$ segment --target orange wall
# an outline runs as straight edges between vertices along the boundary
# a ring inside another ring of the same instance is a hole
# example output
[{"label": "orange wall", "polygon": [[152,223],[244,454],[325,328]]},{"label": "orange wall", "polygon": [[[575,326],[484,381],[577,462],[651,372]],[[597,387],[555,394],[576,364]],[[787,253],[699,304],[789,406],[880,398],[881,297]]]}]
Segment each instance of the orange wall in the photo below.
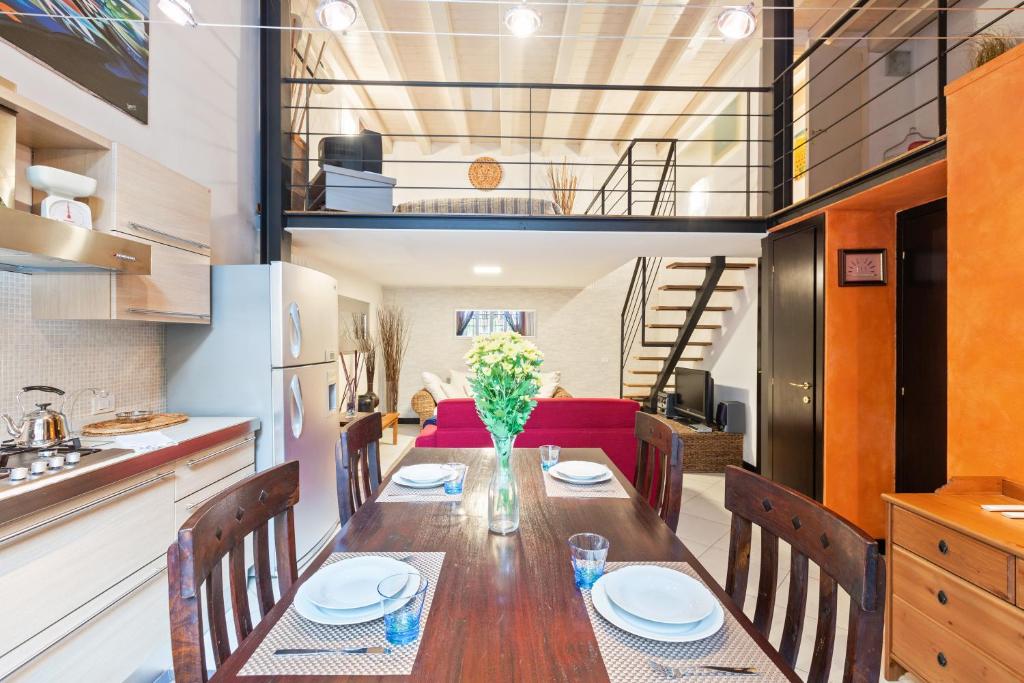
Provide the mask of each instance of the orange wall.
[{"label": "orange wall", "polygon": [[[826,212],[824,386],[824,504],[859,525],[868,533],[879,538],[885,535],[884,506],[879,494],[894,491],[896,364],[896,289],[895,278],[896,236],[894,211],[830,210]],[[876,248],[886,248],[888,283],[884,286],[838,287],[838,251],[844,248]]]},{"label": "orange wall", "polygon": [[1020,46],[956,81],[947,88],[949,215],[948,242],[948,467],[950,476],[997,475],[1024,482],[1024,313],[1021,302],[1024,285],[1024,61],[1024,46]]}]

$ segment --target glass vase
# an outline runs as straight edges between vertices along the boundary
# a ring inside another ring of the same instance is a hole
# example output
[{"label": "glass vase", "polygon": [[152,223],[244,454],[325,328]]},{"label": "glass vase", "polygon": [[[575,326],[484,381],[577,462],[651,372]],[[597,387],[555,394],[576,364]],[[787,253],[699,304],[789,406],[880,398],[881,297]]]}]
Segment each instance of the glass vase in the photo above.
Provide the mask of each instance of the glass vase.
[{"label": "glass vase", "polygon": [[496,457],[496,467],[489,487],[488,500],[488,524],[491,532],[503,535],[511,534],[518,530],[520,518],[519,493],[510,463],[515,437],[499,437],[492,434]]}]

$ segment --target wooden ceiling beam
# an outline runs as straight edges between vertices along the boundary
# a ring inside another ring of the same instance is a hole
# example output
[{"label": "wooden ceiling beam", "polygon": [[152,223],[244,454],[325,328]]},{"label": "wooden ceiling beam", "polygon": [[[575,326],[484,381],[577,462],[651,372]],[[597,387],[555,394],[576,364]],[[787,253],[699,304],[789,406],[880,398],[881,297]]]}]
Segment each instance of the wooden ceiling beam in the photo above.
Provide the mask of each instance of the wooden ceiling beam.
[{"label": "wooden ceiling beam", "polygon": [[[444,80],[451,82],[462,81],[455,41],[451,34],[453,30],[448,3],[438,2],[428,2],[428,7],[433,30],[436,35],[436,46]],[[470,121],[467,111],[470,107],[468,98],[464,89],[449,89],[448,95],[453,108],[461,109],[461,112],[453,112],[452,117],[458,130],[466,132],[466,137],[460,139],[460,147],[462,155],[470,155],[472,143]]]},{"label": "wooden ceiling beam", "polygon": [[[564,13],[557,55],[551,75],[551,83],[570,83],[571,72],[579,40],[574,37],[578,35],[586,7],[579,3],[567,5]],[[562,111],[572,111],[579,103],[579,91],[558,90],[551,93],[547,101],[547,109]],[[545,116],[543,121],[538,121],[537,129],[544,138],[554,134],[565,134],[572,117],[565,115],[556,115],[549,117]],[[541,156],[546,156],[550,151],[553,142],[545,139],[540,144]]]},{"label": "wooden ceiling beam", "polygon": [[[398,50],[394,44],[381,15],[374,1],[360,3],[360,13],[367,26],[372,32],[372,41],[382,63],[392,79],[398,81],[410,81],[398,57]],[[415,133],[422,153],[427,154],[431,153],[431,142],[417,103],[407,88],[393,88],[404,108],[403,115],[411,129]]]}]

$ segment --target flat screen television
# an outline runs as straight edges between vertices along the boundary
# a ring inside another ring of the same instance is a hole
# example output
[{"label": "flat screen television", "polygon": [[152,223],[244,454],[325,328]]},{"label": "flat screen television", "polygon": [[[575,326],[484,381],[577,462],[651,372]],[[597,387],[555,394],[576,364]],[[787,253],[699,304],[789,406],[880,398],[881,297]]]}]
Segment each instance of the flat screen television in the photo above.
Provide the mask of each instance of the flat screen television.
[{"label": "flat screen television", "polygon": [[677,415],[700,423],[709,424],[713,414],[714,386],[712,378],[709,372],[691,368],[677,368],[675,372],[675,381],[678,400],[676,407]]}]

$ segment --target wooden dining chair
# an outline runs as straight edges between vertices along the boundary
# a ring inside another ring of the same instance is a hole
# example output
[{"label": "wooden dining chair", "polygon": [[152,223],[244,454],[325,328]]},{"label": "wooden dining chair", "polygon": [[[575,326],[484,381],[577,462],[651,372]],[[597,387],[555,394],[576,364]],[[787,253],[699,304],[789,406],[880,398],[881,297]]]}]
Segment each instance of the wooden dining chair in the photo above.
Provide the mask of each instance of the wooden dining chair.
[{"label": "wooden dining chair", "polygon": [[362,504],[376,492],[382,480],[379,449],[379,442],[382,436],[382,415],[378,412],[362,414],[351,422],[341,432],[341,442],[336,469],[337,481],[337,491],[341,523],[345,524]]},{"label": "wooden dining chair", "polygon": [[682,500],[683,458],[681,439],[671,423],[662,417],[637,411],[635,422],[635,435],[638,441],[637,465],[634,478],[636,489],[674,532],[677,528]]},{"label": "wooden dining chair", "polygon": [[789,590],[784,624],[778,652],[793,667],[798,657],[805,617],[808,588],[808,560],[813,561],[820,569],[817,626],[807,683],[826,683],[830,678],[837,618],[838,586],[849,594],[851,602],[843,679],[844,683],[879,681],[884,608],[885,569],[876,541],[845,519],[804,495],[739,467],[729,466],[726,471],[725,507],[733,513],[725,590],[742,610],[745,600],[751,553],[752,524],[760,528],[760,572],[753,625],[767,638],[771,629],[778,584],[778,542],[780,538],[791,546]]},{"label": "wooden dining chair", "polygon": [[[173,667],[176,683],[204,683],[208,675],[204,638],[204,610],[216,667],[222,667],[232,654],[226,611],[224,577],[226,572],[234,633],[238,645],[253,631],[246,576],[246,537],[252,536],[257,604],[260,616],[264,618],[275,604],[273,575],[276,570],[279,594],[285,594],[298,577],[294,524],[294,507],[299,499],[299,463],[292,460],[238,482],[202,504],[182,526],[167,553]],[[269,523],[273,519],[275,564],[271,560]],[[205,589],[205,600],[199,596]]]}]

